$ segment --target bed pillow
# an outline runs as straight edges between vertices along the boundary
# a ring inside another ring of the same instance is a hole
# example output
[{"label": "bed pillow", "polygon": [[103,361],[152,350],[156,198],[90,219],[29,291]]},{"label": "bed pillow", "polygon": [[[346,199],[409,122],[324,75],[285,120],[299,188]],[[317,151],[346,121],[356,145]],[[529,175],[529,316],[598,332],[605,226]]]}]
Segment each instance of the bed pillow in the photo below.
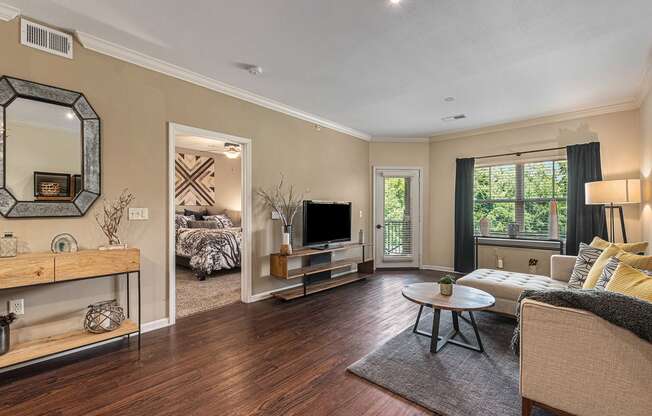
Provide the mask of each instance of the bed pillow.
[{"label": "bed pillow", "polygon": [[[635,253],[644,253],[648,246],[648,242],[637,242],[635,243],[614,243],[615,246],[622,250],[626,252]],[[596,236],[589,245],[592,247],[597,248],[603,250],[607,248],[610,244],[609,242]]]},{"label": "bed pillow", "polygon": [[[607,264],[602,272],[598,281],[595,286],[595,289],[600,290],[605,290],[607,285],[610,281],[615,271],[621,262],[621,260],[617,257],[612,257]],[[635,269],[649,276],[652,277],[652,270],[640,269]]]},{"label": "bed pillow", "polygon": [[187,216],[194,216],[196,220],[200,221],[204,218],[202,217],[208,214],[208,212],[206,209],[194,211],[195,210],[184,209],[184,215]]},{"label": "bed pillow", "polygon": [[579,250],[574,268],[571,275],[568,286],[570,288],[578,289],[582,288],[584,283],[586,280],[589,273],[595,262],[600,256],[603,250],[592,247],[584,243],[580,243]]},{"label": "bed pillow", "polygon": [[205,221],[218,223],[220,226],[214,228],[230,228],[234,227],[233,223],[229,217],[225,215],[221,214],[217,214],[219,215],[212,215],[204,216],[203,218]]},{"label": "bed pillow", "polygon": [[196,229],[221,229],[223,228],[220,223],[219,223],[215,221],[207,221],[203,220],[201,221],[193,220],[189,222],[189,228]]},{"label": "bed pillow", "polygon": [[194,216],[188,216],[177,214],[175,216],[175,229],[184,228],[190,228],[189,226],[189,222],[193,220],[194,220]]}]

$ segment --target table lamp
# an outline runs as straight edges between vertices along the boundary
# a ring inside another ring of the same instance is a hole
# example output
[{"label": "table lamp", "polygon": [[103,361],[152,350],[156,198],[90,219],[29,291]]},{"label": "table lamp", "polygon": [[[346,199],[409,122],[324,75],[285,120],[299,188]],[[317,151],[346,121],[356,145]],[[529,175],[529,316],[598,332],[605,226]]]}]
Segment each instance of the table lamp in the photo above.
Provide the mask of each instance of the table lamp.
[{"label": "table lamp", "polygon": [[615,225],[614,214],[616,208],[619,212],[623,241],[627,242],[622,205],[627,204],[635,204],[641,202],[640,179],[624,179],[620,180],[607,180],[585,183],[585,203],[588,205],[603,205],[605,209],[610,209],[610,229],[609,238],[610,242],[614,242]]}]

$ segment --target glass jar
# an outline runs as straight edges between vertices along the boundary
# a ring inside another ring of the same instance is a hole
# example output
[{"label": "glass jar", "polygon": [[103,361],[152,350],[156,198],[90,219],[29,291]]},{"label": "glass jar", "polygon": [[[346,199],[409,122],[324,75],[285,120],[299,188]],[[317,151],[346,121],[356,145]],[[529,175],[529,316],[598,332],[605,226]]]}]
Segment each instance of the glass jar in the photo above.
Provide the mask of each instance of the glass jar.
[{"label": "glass jar", "polygon": [[14,234],[10,232],[6,232],[0,239],[0,257],[15,257],[17,254],[17,238],[12,235]]}]

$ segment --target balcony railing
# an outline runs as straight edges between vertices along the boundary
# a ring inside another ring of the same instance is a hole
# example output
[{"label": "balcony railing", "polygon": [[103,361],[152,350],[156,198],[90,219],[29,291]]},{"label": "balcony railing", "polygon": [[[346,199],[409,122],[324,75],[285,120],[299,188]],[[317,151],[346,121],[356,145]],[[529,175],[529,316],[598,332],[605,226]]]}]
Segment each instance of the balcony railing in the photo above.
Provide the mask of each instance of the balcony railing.
[{"label": "balcony railing", "polygon": [[407,256],[412,254],[412,236],[411,221],[385,221],[384,226],[384,252],[385,256]]}]

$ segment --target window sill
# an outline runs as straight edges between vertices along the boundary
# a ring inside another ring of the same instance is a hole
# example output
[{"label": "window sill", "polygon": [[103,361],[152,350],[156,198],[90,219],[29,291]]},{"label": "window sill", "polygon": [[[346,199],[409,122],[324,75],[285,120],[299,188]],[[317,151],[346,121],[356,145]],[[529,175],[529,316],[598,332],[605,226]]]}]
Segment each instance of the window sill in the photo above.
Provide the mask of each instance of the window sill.
[{"label": "window sill", "polygon": [[559,252],[560,244],[564,244],[564,240],[552,240],[545,238],[540,238],[524,237],[514,238],[499,236],[475,236],[478,245],[498,246],[511,247],[545,249]]}]

